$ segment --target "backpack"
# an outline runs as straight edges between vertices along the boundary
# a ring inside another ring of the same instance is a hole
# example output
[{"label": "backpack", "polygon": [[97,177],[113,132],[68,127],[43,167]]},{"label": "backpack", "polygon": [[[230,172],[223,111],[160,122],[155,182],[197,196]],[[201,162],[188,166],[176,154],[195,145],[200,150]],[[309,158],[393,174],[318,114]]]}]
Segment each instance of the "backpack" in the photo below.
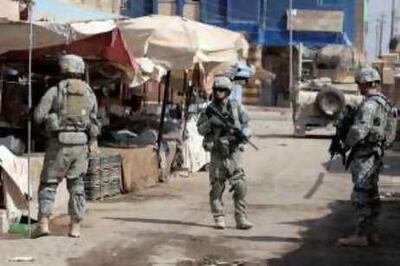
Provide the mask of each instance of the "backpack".
[{"label": "backpack", "polygon": [[[397,109],[394,107],[392,105],[386,97],[382,95],[375,95],[370,97],[370,99],[376,102],[380,106],[383,113],[380,115],[375,116],[373,129],[370,135],[375,139],[375,141],[383,142],[383,146],[385,149],[391,147],[396,139],[397,127]],[[382,120],[379,116],[382,116]]]},{"label": "backpack", "polygon": [[62,130],[71,131],[85,131],[90,124],[90,103],[89,94],[87,88],[87,84],[83,81],[76,79],[68,79],[68,80],[61,82],[59,87],[62,91],[63,99],[61,104],[60,117],[60,125]]}]

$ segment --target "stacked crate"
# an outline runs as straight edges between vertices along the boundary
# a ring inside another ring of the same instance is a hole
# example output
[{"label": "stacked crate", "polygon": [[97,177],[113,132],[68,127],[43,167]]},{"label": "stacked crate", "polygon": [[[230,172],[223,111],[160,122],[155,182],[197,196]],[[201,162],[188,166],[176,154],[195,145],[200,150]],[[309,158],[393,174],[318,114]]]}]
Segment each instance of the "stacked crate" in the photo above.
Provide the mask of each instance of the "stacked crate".
[{"label": "stacked crate", "polygon": [[400,74],[399,70],[397,66],[399,59],[399,54],[395,53],[391,53],[389,54],[385,54],[381,55],[380,59],[379,59],[373,63],[373,67],[375,67],[380,72],[382,79],[382,90],[383,94],[389,98],[392,103],[399,107],[400,101],[399,103],[400,97],[399,99],[400,93],[400,88],[396,88],[395,82],[395,78],[396,74]]},{"label": "stacked crate", "polygon": [[90,158],[89,162],[89,166],[87,174],[84,179],[86,199],[89,200],[100,200],[112,197],[117,195],[121,193],[121,173],[122,157],[119,155],[114,155],[112,156],[107,156],[92,158]]}]

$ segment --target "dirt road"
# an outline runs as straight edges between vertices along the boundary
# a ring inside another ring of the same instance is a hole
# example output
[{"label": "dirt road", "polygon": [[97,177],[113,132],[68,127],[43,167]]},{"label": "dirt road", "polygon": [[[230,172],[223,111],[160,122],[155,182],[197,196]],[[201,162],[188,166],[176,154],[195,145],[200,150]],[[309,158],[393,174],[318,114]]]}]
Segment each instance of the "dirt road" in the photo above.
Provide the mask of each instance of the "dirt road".
[{"label": "dirt road", "polygon": [[[214,231],[208,203],[208,178],[206,173],[197,173],[186,179],[177,179],[142,192],[124,196],[107,202],[90,204],[88,214],[83,226],[83,238],[76,240],[65,237],[67,219],[62,217],[53,222],[54,236],[35,240],[13,239],[0,239],[0,265],[22,265],[23,263],[8,262],[9,258],[17,256],[32,256],[36,261],[25,265],[68,265],[72,266],[129,265],[315,265],[400,265],[400,203],[394,198],[384,199],[382,230],[385,242],[382,246],[359,249],[334,247],[335,238],[352,232],[352,210],[349,200],[351,185],[349,175],[344,172],[339,160],[335,161],[329,173],[325,169],[328,158],[326,151],[329,143],[329,139],[311,136],[305,139],[290,138],[292,130],[288,115],[253,113],[254,140],[260,148],[259,152],[249,149],[245,153],[245,165],[248,175],[248,192],[249,216],[255,225],[251,231],[239,231],[234,228],[231,196],[227,191],[225,197],[228,228],[223,231]],[[400,167],[395,168],[399,154],[389,153],[384,176],[381,180],[381,187],[384,192],[400,191]]]}]

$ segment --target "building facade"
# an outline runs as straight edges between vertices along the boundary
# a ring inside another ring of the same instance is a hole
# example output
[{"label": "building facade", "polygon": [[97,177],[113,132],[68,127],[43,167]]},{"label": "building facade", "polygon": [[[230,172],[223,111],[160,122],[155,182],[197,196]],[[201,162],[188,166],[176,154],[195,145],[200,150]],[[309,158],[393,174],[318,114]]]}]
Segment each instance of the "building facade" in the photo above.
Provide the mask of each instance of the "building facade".
[{"label": "building facade", "polygon": [[1,5],[0,12],[0,20],[7,20],[18,21],[20,18],[19,1],[17,0],[0,0],[0,7]]},{"label": "building facade", "polygon": [[[153,14],[174,15],[180,15],[209,24],[219,26],[245,34],[252,45],[249,61],[257,67],[257,74],[260,78],[248,83],[249,87],[244,91],[244,102],[250,104],[257,104],[273,106],[288,106],[290,98],[290,92],[288,84],[289,74],[288,70],[290,34],[289,28],[293,28],[293,40],[295,44],[301,43],[305,46],[315,48],[324,46],[328,44],[340,44],[353,45],[363,52],[364,42],[365,0],[292,0],[292,9],[290,13],[290,0],[165,0],[127,0],[126,8],[122,10],[122,14],[132,17],[144,16]],[[268,77],[267,72],[278,74],[273,81]],[[295,56],[294,65],[296,70],[298,56]],[[289,17],[293,17],[290,25]]]},{"label": "building facade", "polygon": [[[126,4],[122,14],[132,17],[144,16],[152,14],[180,15],[206,23],[216,25],[247,34],[251,43],[257,43],[272,46],[280,46],[287,45],[289,41],[288,20],[289,0],[213,0],[125,0]],[[299,21],[304,25],[322,25],[319,27],[303,28],[294,32],[294,41],[303,43],[308,46],[319,46],[332,43],[352,44],[362,49],[363,45],[364,21],[364,11],[365,0],[293,0],[294,18],[300,17]],[[316,15],[321,23],[315,23]],[[332,25],[336,25],[336,29],[332,31]],[[325,31],[327,27],[331,29]]]},{"label": "building facade", "polygon": [[84,6],[85,7],[111,13],[116,13],[116,14],[120,13],[122,6],[126,1],[122,0],[68,0],[68,2]]}]

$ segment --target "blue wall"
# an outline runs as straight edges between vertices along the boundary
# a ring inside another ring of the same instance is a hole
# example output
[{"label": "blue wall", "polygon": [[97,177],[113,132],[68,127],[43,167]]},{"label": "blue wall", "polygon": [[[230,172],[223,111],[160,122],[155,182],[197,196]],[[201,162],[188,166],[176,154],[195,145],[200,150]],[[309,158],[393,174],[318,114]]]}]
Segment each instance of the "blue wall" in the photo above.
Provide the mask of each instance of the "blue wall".
[{"label": "blue wall", "polygon": [[[251,43],[262,43],[268,45],[287,45],[289,40],[289,34],[286,28],[286,12],[289,6],[289,0],[200,0],[201,12],[201,21],[207,23],[227,28],[235,31],[248,32]],[[345,15],[344,22],[344,33],[314,32],[294,32],[294,38],[295,42],[302,42],[309,46],[317,46],[329,43],[346,43],[348,44],[354,40],[356,25],[356,8],[357,0],[293,0],[293,9],[300,9],[325,10],[336,10],[343,11]],[[131,0],[130,8],[122,14],[135,17],[157,13],[157,4],[158,0]],[[178,7],[177,15],[182,15],[185,0],[175,0]]]}]

